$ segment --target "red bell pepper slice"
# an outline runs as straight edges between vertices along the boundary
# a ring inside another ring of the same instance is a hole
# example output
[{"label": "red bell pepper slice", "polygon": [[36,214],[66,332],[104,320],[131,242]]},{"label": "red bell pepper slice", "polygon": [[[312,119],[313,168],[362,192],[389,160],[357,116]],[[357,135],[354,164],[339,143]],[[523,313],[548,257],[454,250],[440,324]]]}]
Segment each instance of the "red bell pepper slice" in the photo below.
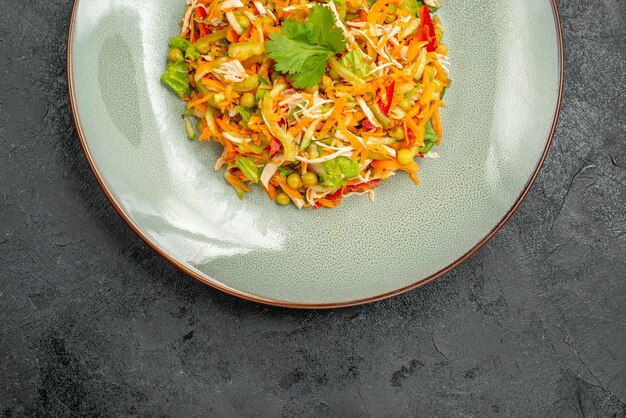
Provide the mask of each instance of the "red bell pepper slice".
[{"label": "red bell pepper slice", "polygon": [[388,115],[389,110],[390,110],[393,99],[393,97],[395,89],[395,81],[393,81],[390,85],[386,87],[386,103],[383,104],[382,99],[379,103],[379,107],[382,112],[386,115]]},{"label": "red bell pepper slice", "polygon": [[203,6],[197,6],[195,9],[196,21],[204,21],[204,20],[207,16],[207,12],[205,7]]},{"label": "red bell pepper slice", "polygon": [[205,36],[210,33],[209,32],[208,25],[204,24],[206,23],[199,22],[198,24],[199,32],[199,36],[200,38]]},{"label": "red bell pepper slice", "polygon": [[270,158],[272,156],[281,150],[282,146],[281,142],[277,139],[277,138],[273,137],[272,138],[269,145],[269,154]]},{"label": "red bell pepper slice", "polygon": [[426,48],[428,52],[432,52],[436,51],[437,47],[437,40],[435,31],[431,16],[427,5],[426,5],[419,9],[419,13],[421,24],[422,30],[421,39],[428,42]]},{"label": "red bell pepper slice", "polygon": [[360,193],[370,190],[380,185],[382,181],[381,179],[376,179],[366,183],[361,183],[354,185],[350,185],[346,186],[327,196],[325,198],[329,200],[333,200],[337,199],[346,194],[353,193],[353,192]]},{"label": "red bell pepper slice", "polygon": [[415,141],[416,138],[415,135],[411,129],[407,129],[409,144],[409,145],[413,145]]},{"label": "red bell pepper slice", "polygon": [[366,117],[361,123],[362,127],[366,130],[369,131],[376,129],[376,126],[370,122]]},{"label": "red bell pepper slice", "polygon": [[207,11],[205,7],[203,6],[197,6],[195,9],[195,21],[198,22],[199,36],[202,37],[208,34],[209,30],[208,26],[204,22],[207,16]]}]

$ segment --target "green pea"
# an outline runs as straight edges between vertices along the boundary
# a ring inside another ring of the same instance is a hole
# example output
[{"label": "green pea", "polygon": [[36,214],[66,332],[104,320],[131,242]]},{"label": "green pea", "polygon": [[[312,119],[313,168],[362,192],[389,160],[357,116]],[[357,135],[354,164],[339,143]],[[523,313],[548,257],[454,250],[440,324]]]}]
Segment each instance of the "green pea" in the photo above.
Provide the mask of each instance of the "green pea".
[{"label": "green pea", "polygon": [[321,88],[325,90],[332,86],[333,84],[332,78],[327,76],[323,76],[322,79],[321,84]]},{"label": "green pea", "polygon": [[307,93],[312,94],[320,90],[318,84],[316,84],[310,87],[305,88],[304,91]]},{"label": "green pea", "polygon": [[309,171],[302,176],[302,181],[305,186],[308,187],[312,186],[318,183],[318,177],[314,172],[310,171]]},{"label": "green pea", "polygon": [[269,16],[264,16],[261,18],[261,22],[264,26],[265,25],[272,27],[274,26],[274,20]]},{"label": "green pea", "polygon": [[238,24],[245,30],[250,26],[250,20],[242,13],[238,11],[235,11],[234,14],[236,18]]},{"label": "green pea", "polygon": [[389,130],[391,137],[397,140],[401,140],[405,138],[405,134],[404,130],[402,126],[394,126],[393,128]]},{"label": "green pea", "polygon": [[257,102],[260,102],[267,93],[269,93],[269,90],[260,88],[256,91],[255,96],[255,98]]},{"label": "green pea", "polygon": [[413,105],[411,101],[407,99],[403,99],[399,104],[400,109],[406,112],[410,111]]},{"label": "green pea", "polygon": [[292,188],[297,190],[298,189],[302,187],[302,180],[301,176],[297,173],[291,173],[287,178],[287,184]]},{"label": "green pea", "polygon": [[389,14],[396,14],[397,10],[397,9],[396,5],[392,3],[392,4],[389,5]]},{"label": "green pea", "polygon": [[397,161],[402,165],[407,165],[411,163],[413,159],[413,155],[411,151],[408,149],[402,149],[398,151],[397,156]]},{"label": "green pea", "polygon": [[173,63],[176,63],[184,60],[184,56],[181,50],[177,48],[173,48],[169,50],[168,55],[168,60]]},{"label": "green pea", "polygon": [[243,107],[247,109],[254,107],[256,102],[255,97],[252,93],[245,93],[240,99],[240,105]]},{"label": "green pea", "polygon": [[341,79],[341,77],[335,70],[331,69],[330,69],[329,73],[328,73],[331,79],[336,81]]},{"label": "green pea", "polygon": [[285,206],[290,204],[291,200],[289,196],[285,193],[279,193],[276,198],[277,203],[280,205]]},{"label": "green pea", "polygon": [[211,46],[222,39],[226,37],[227,32],[226,28],[221,30],[217,31],[207,35],[199,39],[193,44],[198,52],[202,54],[207,54],[210,52]]}]

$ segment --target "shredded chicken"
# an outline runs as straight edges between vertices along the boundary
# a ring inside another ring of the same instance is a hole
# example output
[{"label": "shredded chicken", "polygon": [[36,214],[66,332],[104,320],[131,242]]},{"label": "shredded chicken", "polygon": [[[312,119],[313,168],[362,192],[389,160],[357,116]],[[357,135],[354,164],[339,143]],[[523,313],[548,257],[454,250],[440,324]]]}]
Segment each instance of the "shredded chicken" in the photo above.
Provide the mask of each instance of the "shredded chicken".
[{"label": "shredded chicken", "polygon": [[223,76],[224,80],[234,82],[240,82],[244,80],[249,76],[246,72],[245,69],[239,60],[235,59],[224,63],[217,68],[213,69],[214,72]]}]

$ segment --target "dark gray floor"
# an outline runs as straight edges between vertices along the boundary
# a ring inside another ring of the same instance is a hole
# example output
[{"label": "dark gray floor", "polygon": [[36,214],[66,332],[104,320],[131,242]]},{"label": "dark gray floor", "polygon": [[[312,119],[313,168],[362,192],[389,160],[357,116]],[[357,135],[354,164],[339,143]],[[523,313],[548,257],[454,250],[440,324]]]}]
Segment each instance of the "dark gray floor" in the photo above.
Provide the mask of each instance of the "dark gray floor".
[{"label": "dark gray floor", "polygon": [[626,60],[625,2],[621,0],[560,0],[566,47],[566,83],[562,113],[554,144],[540,177],[522,207],[496,237],[465,264],[435,282],[403,296],[372,305],[337,311],[307,312],[270,308],[225,296],[181,274],[142,243],[117,216],[97,186],[74,136],[66,92],[64,55],[70,0],[0,1],[0,331],[0,409],[5,417],[26,415],[305,416],[626,416]]}]

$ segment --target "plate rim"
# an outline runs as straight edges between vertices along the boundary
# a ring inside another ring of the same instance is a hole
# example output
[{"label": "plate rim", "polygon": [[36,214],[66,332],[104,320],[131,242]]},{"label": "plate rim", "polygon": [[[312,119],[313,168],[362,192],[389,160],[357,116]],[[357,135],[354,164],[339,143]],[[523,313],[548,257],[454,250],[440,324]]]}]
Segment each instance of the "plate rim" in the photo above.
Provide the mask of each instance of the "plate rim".
[{"label": "plate rim", "polygon": [[564,54],[563,33],[557,0],[551,0],[553,15],[557,38],[559,70],[558,95],[551,128],[541,156],[528,182],[509,210],[490,232],[469,250],[455,261],[437,272],[427,277],[409,285],[393,291],[367,298],[341,302],[327,303],[308,303],[292,302],[258,296],[229,287],[204,274],[198,272],[186,266],[149,238],[141,229],[124,211],[121,205],[109,189],[97,167],[95,161],[87,144],[80,120],[77,105],[72,61],[74,33],[78,8],[81,0],[73,0],[66,46],[66,80],[72,117],[77,137],[90,168],[104,194],[117,213],[128,226],[156,253],[171,264],[189,276],[222,292],[250,301],[273,306],[298,309],[327,309],[344,308],[367,304],[397,296],[425,285],[431,282],[454,269],[471,257],[497,234],[517,210],[533,186],[542,168],[551,146],[557,128],[563,96],[564,80]]}]

